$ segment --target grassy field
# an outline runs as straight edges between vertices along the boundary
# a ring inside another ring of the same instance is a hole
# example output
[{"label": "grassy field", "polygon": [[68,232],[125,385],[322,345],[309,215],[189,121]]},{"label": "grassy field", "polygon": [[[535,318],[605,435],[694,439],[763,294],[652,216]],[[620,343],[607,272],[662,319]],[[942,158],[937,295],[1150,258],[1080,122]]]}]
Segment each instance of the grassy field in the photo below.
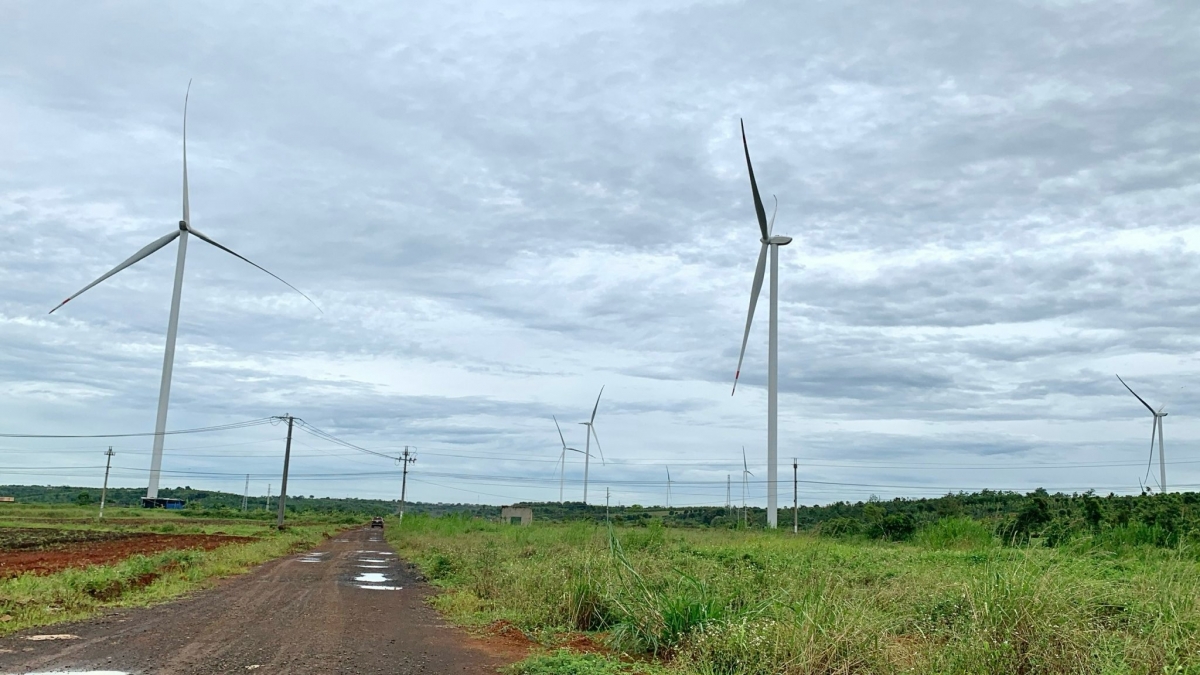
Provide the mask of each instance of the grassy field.
[{"label": "grassy field", "polygon": [[[595,674],[643,671],[705,674],[954,673],[1200,674],[1200,552],[1189,543],[1166,549],[1125,543],[1118,532],[1097,540],[1083,537],[1057,548],[1001,546],[985,526],[966,518],[947,519],[919,531],[908,544],[845,540],[779,532],[662,528],[614,528],[590,524],[502,526],[475,519],[414,517],[387,531],[389,540],[444,590],[435,605],[453,620],[471,626],[507,620],[551,650],[516,667],[513,672]],[[586,633],[626,658],[573,655],[552,650],[572,632]]]},{"label": "grassy field", "polygon": [[263,562],[314,546],[326,537],[345,528],[345,524],[309,520],[293,519],[285,531],[277,531],[266,522],[199,519],[161,510],[125,509],[106,509],[104,522],[95,521],[95,508],[60,506],[22,506],[0,509],[0,545],[7,541],[11,548],[71,546],[82,540],[100,541],[107,534],[146,532],[161,534],[222,534],[249,537],[245,543],[233,543],[209,551],[176,550],[148,555],[135,555],[117,563],[65,570],[49,575],[28,574],[0,581],[0,635],[31,627],[82,619],[111,607],[144,605],[169,600],[204,587],[218,579],[242,573]]}]

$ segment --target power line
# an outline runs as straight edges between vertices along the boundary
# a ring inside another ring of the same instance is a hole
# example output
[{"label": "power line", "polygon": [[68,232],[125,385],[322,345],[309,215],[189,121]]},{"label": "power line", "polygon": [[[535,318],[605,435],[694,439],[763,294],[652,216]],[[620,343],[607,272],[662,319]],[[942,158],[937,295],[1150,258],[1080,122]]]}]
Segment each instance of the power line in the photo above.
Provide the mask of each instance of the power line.
[{"label": "power line", "polygon": [[[104,434],[70,435],[24,434],[0,434],[0,438],[61,439],[102,438],[117,438],[155,436],[160,435],[154,432],[142,432],[138,433]],[[246,428],[273,423],[274,418],[268,417],[223,425],[161,432],[164,435],[172,435],[213,432]]]},{"label": "power line", "polygon": [[296,419],[299,424],[299,428],[314,436],[350,449],[373,455],[391,460],[396,460],[397,456],[389,455],[359,446],[339,438],[301,420]]}]

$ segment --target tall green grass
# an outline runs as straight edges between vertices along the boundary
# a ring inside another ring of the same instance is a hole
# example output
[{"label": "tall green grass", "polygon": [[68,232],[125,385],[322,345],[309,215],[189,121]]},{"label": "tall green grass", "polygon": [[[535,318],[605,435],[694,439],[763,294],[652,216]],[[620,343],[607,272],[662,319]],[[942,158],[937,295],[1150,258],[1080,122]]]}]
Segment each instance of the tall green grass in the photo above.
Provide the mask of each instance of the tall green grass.
[{"label": "tall green grass", "polygon": [[647,655],[678,673],[775,675],[849,673],[1107,673],[1200,675],[1200,566],[1190,548],[1165,549],[1141,543],[1146,534],[1112,534],[1124,548],[1113,550],[1109,542],[1081,540],[1063,548],[1016,548],[999,545],[989,529],[966,519],[945,520],[917,532],[911,543],[898,544],[727,530],[615,529],[583,524],[516,527],[462,519],[406,518],[402,527],[388,529],[388,538],[445,591],[432,601],[458,623],[481,625],[504,618],[550,646],[565,631],[589,631],[619,652]]}]

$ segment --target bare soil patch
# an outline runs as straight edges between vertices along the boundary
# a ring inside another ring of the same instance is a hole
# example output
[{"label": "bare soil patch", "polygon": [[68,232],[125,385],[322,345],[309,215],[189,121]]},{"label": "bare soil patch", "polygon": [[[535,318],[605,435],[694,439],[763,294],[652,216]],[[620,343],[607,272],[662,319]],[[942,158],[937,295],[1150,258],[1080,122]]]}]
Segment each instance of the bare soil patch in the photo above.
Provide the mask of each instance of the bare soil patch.
[{"label": "bare soil patch", "polygon": [[497,620],[485,627],[477,635],[483,648],[489,652],[509,661],[518,661],[526,657],[538,644],[516,626],[505,620]]},{"label": "bare soil patch", "polygon": [[10,529],[0,530],[0,578],[7,578],[30,572],[37,574],[48,574],[72,567],[84,567],[116,562],[137,554],[147,555],[169,550],[192,549],[210,550],[227,544],[249,542],[252,538],[221,535],[204,535],[192,534],[178,535],[78,530]]}]

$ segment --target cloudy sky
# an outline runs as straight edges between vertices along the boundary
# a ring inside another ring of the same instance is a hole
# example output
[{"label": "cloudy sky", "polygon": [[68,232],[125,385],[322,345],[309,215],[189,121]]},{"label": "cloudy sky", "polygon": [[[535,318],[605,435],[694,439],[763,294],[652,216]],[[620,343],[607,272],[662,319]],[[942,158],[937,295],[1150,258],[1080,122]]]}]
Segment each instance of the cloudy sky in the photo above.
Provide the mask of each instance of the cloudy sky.
[{"label": "cloudy sky", "polygon": [[[267,275],[193,238],[188,253],[169,428],[186,429],[292,414],[355,445],[389,454],[415,447],[410,499],[499,503],[558,497],[556,414],[571,445],[583,447],[583,421],[603,384],[597,427],[607,463],[591,467],[591,502],[663,503],[669,464],[675,503],[724,504],[727,475],[740,502],[741,446],[750,460],[750,501],[764,503],[766,297],[757,317],[738,394],[729,393],[759,244],[737,126],[744,116],[761,190],[780,199],[775,231],[796,238],[781,254],[781,463],[799,457],[803,503],[992,488],[1136,493],[1146,474],[1151,416],[1113,377],[1118,372],[1154,406],[1165,404],[1169,487],[1200,488],[1200,362],[1200,6],[1181,2],[615,2],[262,3],[0,2],[0,433],[65,435],[152,431],[175,256],[174,244],[49,316],[48,309],[152,240],[171,231],[180,218],[181,111],[188,80],[192,225],[308,292],[324,313]],[[265,424],[237,431],[169,436],[162,484],[241,491],[248,472],[256,495],[278,487],[284,430]],[[0,438],[0,482],[99,485],[108,443],[113,443],[116,485],[145,486],[151,440]],[[400,487],[397,463],[297,432],[290,493],[395,498]],[[566,463],[566,498],[582,498],[581,456]]]}]

